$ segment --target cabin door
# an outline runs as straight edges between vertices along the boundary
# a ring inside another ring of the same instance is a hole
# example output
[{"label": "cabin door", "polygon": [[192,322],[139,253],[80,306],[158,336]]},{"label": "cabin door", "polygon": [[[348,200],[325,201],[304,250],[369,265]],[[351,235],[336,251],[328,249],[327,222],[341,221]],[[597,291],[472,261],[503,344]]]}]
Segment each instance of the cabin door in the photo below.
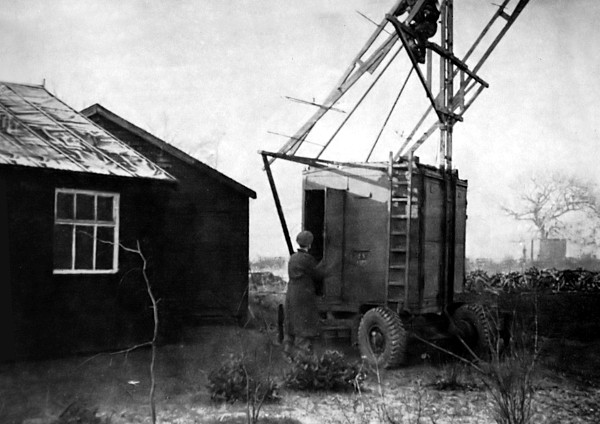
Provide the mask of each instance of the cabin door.
[{"label": "cabin door", "polygon": [[331,299],[341,299],[342,295],[342,286],[344,243],[345,213],[346,193],[347,191],[327,188],[325,193],[324,224],[324,257],[328,266],[328,275],[324,282],[324,289],[326,298]]}]

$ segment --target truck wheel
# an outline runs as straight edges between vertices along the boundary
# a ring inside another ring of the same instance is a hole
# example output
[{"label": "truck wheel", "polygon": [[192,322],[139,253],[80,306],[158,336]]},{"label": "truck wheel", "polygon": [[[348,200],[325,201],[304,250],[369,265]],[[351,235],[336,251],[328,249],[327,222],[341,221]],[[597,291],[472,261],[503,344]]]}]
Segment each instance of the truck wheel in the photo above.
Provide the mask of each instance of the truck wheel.
[{"label": "truck wheel", "polygon": [[384,307],[376,307],[366,312],[360,322],[358,330],[358,343],[361,354],[361,356],[371,363],[380,367],[387,368],[395,367],[405,362],[406,346],[406,332],[398,315],[389,309]]},{"label": "truck wheel", "polygon": [[489,355],[493,346],[492,343],[492,329],[485,310],[483,306],[478,304],[465,304],[456,309],[452,317],[454,322],[455,330],[456,335],[462,339],[472,352],[468,352],[469,355],[474,354],[481,358]]}]

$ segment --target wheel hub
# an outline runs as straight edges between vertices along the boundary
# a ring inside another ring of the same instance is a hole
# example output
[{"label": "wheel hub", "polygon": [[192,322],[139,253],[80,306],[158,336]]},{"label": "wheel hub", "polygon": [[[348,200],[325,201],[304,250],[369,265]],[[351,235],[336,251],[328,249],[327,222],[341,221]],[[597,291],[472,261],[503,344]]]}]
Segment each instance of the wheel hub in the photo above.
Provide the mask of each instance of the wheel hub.
[{"label": "wheel hub", "polygon": [[462,320],[457,323],[457,335],[465,341],[471,343],[477,339],[477,331],[475,327],[472,323],[465,320]]}]

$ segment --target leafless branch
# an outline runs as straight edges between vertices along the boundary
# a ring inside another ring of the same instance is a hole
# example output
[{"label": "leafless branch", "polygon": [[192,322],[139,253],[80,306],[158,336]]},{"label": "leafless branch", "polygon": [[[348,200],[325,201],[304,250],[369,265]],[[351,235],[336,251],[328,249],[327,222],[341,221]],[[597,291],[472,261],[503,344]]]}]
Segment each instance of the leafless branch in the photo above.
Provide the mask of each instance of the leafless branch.
[{"label": "leafless branch", "polygon": [[[461,361],[471,366],[478,371],[483,373],[483,369],[480,368],[476,363],[465,358],[451,351],[433,343],[425,339],[420,337],[416,334],[412,334],[416,339],[428,345]],[[467,345],[466,344],[463,340],[463,344]]]},{"label": "leafless branch", "polygon": [[109,353],[112,355],[127,354],[133,351],[147,346],[151,346],[152,345],[152,341],[148,341],[125,349]]},{"label": "leafless branch", "polygon": [[[156,352],[156,344],[158,336],[159,323],[158,306],[160,299],[156,298],[153,292],[152,287],[147,271],[148,260],[143,253],[141,247],[139,240],[136,240],[136,248],[130,248],[118,242],[118,246],[125,251],[131,253],[138,255],[142,262],[142,266],[141,270],[147,293],[152,305],[154,327],[153,330],[153,335],[151,340],[117,352],[112,352],[111,355],[122,354],[127,354],[137,349],[147,346],[151,346],[151,351],[150,374],[151,382],[149,396],[149,400],[151,411],[152,424],[156,424],[156,408],[155,399],[156,379],[155,374]],[[114,242],[100,239],[97,239],[97,242],[114,245]],[[126,275],[133,270],[129,270]],[[84,234],[89,235],[88,233],[82,232]],[[125,276],[120,280],[122,281]]]},{"label": "leafless branch", "polygon": [[547,176],[534,176],[529,178],[526,183],[516,188],[516,201],[510,206],[501,206],[501,210],[508,216],[519,221],[528,221],[535,227],[541,239],[560,234],[564,231],[564,224],[562,220],[566,215],[579,211],[594,211],[597,207],[597,202],[594,195],[595,187],[593,183],[579,180],[575,178],[558,174]]}]

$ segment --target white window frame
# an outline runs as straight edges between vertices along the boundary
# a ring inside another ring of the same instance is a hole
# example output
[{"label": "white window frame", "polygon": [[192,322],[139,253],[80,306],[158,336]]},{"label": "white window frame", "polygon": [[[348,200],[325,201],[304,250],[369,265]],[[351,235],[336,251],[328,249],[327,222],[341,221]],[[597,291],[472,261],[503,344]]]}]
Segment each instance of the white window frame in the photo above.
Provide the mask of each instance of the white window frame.
[{"label": "white window frame", "polygon": [[[54,225],[73,225],[73,232],[71,236],[71,269],[57,269],[53,267],[53,274],[114,274],[118,272],[119,264],[119,229],[120,217],[119,213],[120,197],[119,193],[90,190],[85,190],[61,188],[55,188],[54,211]],[[95,269],[96,263],[97,231],[98,227],[105,227],[114,228],[113,262],[112,269],[104,269],[100,270],[94,269],[79,269],[75,268],[76,254],[76,248],[75,243],[76,237],[75,230],[77,225],[84,225],[93,227],[94,236],[92,265]],[[114,223],[108,223],[104,221],[76,219],[77,218],[69,219],[58,218],[58,197],[59,193],[74,194],[74,214],[74,218],[77,204],[77,194],[94,196],[94,214],[97,215],[97,202],[98,196],[105,197],[111,197],[113,200],[113,213]]]}]

